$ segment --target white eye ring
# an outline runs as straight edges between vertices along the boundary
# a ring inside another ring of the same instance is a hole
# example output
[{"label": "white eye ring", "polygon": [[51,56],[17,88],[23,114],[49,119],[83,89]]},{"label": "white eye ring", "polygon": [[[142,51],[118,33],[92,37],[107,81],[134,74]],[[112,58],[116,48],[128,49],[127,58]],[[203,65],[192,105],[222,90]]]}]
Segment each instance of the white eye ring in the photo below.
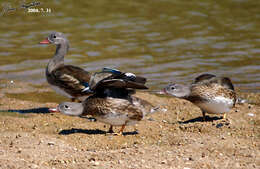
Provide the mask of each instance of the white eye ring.
[{"label": "white eye ring", "polygon": [[67,105],[64,105],[65,110],[66,109],[70,109],[71,108]]}]

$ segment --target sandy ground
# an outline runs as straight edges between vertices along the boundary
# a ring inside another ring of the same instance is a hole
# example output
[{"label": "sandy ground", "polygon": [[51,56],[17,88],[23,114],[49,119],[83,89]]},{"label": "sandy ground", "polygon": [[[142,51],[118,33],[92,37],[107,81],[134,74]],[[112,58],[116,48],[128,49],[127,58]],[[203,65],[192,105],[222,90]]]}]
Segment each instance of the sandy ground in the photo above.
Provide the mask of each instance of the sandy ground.
[{"label": "sandy ground", "polygon": [[235,108],[228,114],[229,121],[224,121],[220,116],[214,115],[207,116],[207,122],[202,122],[201,113],[200,109],[187,101],[173,98],[154,95],[147,93],[137,93],[137,96],[147,100],[155,105],[159,105],[164,109],[147,117],[136,126],[129,126],[125,129],[124,136],[113,136],[106,133],[109,126],[92,120],[88,118],[73,117],[67,116],[57,113],[48,113],[48,107],[54,107],[61,101],[67,100],[55,94],[47,85],[43,86],[39,86],[18,82],[12,83],[6,80],[0,80],[0,133],[0,168],[114,168],[179,168],[183,169],[194,168],[260,168],[260,95],[251,93],[238,93],[242,97],[248,99],[250,103],[237,104]]}]

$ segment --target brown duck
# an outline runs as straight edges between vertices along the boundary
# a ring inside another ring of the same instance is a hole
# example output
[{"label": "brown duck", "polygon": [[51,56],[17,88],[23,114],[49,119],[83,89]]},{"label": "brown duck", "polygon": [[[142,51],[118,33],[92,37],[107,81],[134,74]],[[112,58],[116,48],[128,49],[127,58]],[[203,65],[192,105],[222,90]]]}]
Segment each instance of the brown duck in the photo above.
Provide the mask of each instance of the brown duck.
[{"label": "brown duck", "polygon": [[203,119],[205,122],[205,113],[214,114],[224,114],[224,120],[226,117],[226,113],[228,113],[233,106],[234,108],[236,101],[236,95],[233,84],[229,78],[225,77],[218,77],[214,75],[210,74],[203,74],[197,77],[196,77],[194,81],[191,85],[171,84],[164,88],[164,92],[171,95],[176,97],[185,99],[190,101],[202,109]]},{"label": "brown duck", "polygon": [[73,101],[77,100],[80,101],[84,100],[86,97],[93,94],[93,91],[99,82],[102,81],[103,86],[99,86],[102,87],[112,88],[114,87],[121,88],[148,89],[144,84],[146,83],[146,78],[136,76],[131,73],[124,73],[118,70],[109,68],[105,68],[100,72],[92,74],[79,67],[64,64],[64,57],[67,53],[69,49],[69,42],[66,37],[62,33],[58,32],[53,32],[44,40],[39,43],[42,44],[56,44],[56,51],[53,58],[49,62],[46,69],[46,75],[47,81],[50,85],[56,92],[69,98]]}]

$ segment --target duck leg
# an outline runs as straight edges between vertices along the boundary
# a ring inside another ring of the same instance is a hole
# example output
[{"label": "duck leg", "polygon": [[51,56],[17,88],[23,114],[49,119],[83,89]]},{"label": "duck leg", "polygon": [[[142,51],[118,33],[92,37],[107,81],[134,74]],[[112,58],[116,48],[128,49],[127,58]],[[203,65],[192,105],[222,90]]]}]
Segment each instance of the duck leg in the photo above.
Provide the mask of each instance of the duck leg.
[{"label": "duck leg", "polygon": [[123,131],[125,127],[125,125],[122,125],[122,126],[119,132],[120,135],[123,135]]},{"label": "duck leg", "polygon": [[205,114],[207,114],[203,111],[202,110],[203,119],[204,123],[206,121],[206,117]]},{"label": "duck leg", "polygon": [[227,115],[228,114],[224,113],[223,118],[225,121],[227,119]]},{"label": "duck leg", "polygon": [[118,135],[123,135],[123,131],[126,125],[125,124],[123,125],[122,126],[119,132],[118,133],[114,133],[114,134],[120,136]]},{"label": "duck leg", "polygon": [[111,124],[110,127],[107,133],[114,133],[113,128],[113,126]]}]

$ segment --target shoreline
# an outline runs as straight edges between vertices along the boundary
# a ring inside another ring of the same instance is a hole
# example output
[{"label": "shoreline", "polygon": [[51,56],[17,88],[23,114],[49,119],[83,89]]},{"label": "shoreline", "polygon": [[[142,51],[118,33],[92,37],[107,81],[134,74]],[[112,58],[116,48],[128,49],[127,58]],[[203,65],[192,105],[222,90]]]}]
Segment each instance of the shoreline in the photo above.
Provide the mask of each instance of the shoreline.
[{"label": "shoreline", "polygon": [[[137,96],[150,102],[155,105],[160,105],[168,111],[155,113],[146,117],[139,123],[135,126],[127,126],[124,132],[125,136],[113,136],[105,134],[109,126],[99,122],[93,122],[87,118],[83,118],[67,116],[57,113],[44,113],[44,108],[51,107],[55,107],[58,102],[68,100],[56,94],[46,85],[39,86],[17,81],[11,83],[7,80],[1,80],[0,92],[0,129],[1,133],[0,140],[0,168],[160,168],[256,168],[260,166],[259,154],[260,138],[260,93],[244,93],[238,92],[238,96],[244,98],[248,99],[250,103],[237,104],[228,115],[229,123],[224,122],[218,115],[207,115],[207,122],[202,122],[202,115],[200,109],[189,102],[184,100],[168,97],[163,97],[145,92],[137,92]],[[38,109],[38,113],[29,112]],[[14,113],[22,110],[26,113]],[[7,112],[2,110],[13,110],[13,112]],[[119,131],[119,126],[114,129]]]}]

